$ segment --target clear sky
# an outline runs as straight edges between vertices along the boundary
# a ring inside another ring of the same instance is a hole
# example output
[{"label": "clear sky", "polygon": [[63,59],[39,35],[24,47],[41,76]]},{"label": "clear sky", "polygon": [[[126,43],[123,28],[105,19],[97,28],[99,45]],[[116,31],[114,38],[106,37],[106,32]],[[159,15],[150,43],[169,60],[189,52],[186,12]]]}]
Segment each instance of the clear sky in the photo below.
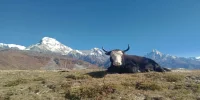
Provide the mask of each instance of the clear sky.
[{"label": "clear sky", "polygon": [[45,36],[51,37],[56,39],[62,43],[74,49],[85,50],[95,47],[101,48],[103,45],[106,50],[119,48],[120,49],[126,49],[129,43],[131,47],[129,54],[143,55],[155,49],[167,54],[186,57],[193,56],[200,56],[200,0],[0,0],[0,43],[13,43],[21,45],[28,46],[36,43]]}]

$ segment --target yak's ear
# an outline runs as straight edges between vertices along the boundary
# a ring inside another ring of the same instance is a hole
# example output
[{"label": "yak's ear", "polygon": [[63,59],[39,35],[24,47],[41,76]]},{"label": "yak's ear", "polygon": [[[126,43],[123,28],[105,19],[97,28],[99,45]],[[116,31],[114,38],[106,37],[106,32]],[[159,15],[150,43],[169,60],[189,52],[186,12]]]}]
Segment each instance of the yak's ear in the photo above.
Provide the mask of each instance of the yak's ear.
[{"label": "yak's ear", "polygon": [[110,55],[111,51],[105,53],[106,55]]}]

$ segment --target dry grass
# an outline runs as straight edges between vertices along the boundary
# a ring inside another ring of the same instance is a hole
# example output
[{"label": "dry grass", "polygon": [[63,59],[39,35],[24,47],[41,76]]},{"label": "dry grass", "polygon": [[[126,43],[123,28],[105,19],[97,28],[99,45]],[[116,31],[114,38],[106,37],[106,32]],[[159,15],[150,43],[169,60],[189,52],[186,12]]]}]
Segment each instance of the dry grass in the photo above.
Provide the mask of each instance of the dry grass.
[{"label": "dry grass", "polygon": [[5,71],[0,71],[0,100],[200,100],[200,71],[182,72],[172,72],[162,73],[152,72],[148,73],[126,74],[107,74],[103,71],[91,70],[64,71],[49,71],[35,70],[29,71],[27,70],[23,71],[17,70],[9,71],[3,70]]}]

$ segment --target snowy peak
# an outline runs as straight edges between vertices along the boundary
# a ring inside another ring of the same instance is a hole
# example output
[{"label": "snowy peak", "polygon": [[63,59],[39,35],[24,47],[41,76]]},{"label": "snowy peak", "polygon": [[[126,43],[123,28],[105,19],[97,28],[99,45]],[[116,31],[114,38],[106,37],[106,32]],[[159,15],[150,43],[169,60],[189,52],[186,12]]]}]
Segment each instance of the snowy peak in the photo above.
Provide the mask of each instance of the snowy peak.
[{"label": "snowy peak", "polygon": [[68,55],[85,56],[91,56],[98,57],[105,56],[104,52],[101,49],[97,48],[96,47],[89,50],[74,50],[71,48],[67,46],[66,46],[55,39],[50,37],[43,37],[39,42],[28,47],[27,48],[23,46],[12,44],[6,44],[0,43],[0,48],[16,48],[22,50],[27,50],[41,52],[49,52],[56,53],[64,55]]},{"label": "snowy peak", "polygon": [[40,50],[45,51],[49,51],[57,53],[60,53],[64,55],[69,53],[69,52],[73,50],[71,48],[64,45],[55,39],[53,38],[47,37],[43,37],[45,38],[42,38],[40,42],[27,48],[27,50],[31,50],[40,51]]},{"label": "snowy peak", "polygon": [[165,60],[170,59],[174,59],[178,58],[178,57],[167,54],[164,54],[159,51],[155,49],[153,49],[152,52],[146,54],[145,56],[149,58],[156,59],[164,59]]},{"label": "snowy peak", "polygon": [[154,53],[152,54],[157,55],[161,57],[173,58],[173,59],[177,58],[177,56],[173,56],[168,54],[164,54],[159,51],[155,49],[153,49],[151,53]]},{"label": "snowy peak", "polygon": [[94,56],[101,56],[105,53],[100,49],[98,48],[94,48],[90,50],[74,50],[71,48],[66,46],[55,39],[53,38],[47,37],[45,37],[41,39],[40,42],[34,45],[28,47],[26,50],[41,51],[48,51],[56,53],[59,53],[65,55],[74,55],[79,56],[77,55],[81,56],[79,55],[85,56],[89,55]]},{"label": "snowy peak", "polygon": [[68,53],[73,50],[71,48],[64,45],[55,39],[53,38],[48,37],[44,37],[43,39],[42,37],[41,44],[46,46],[49,50],[57,52],[55,51],[61,51],[65,53]]},{"label": "snowy peak", "polygon": [[91,49],[91,51],[90,55],[95,55],[95,54],[99,55],[103,55],[104,53],[101,49],[94,47],[96,48]]},{"label": "snowy peak", "polygon": [[152,52],[158,55],[162,56],[163,54],[159,51],[155,49],[153,49]]},{"label": "snowy peak", "polygon": [[195,57],[195,58],[200,60],[200,55],[199,57]]},{"label": "snowy peak", "polygon": [[154,48],[151,52],[146,54],[147,57],[159,58],[165,56],[164,54],[163,54],[159,51],[155,49]]},{"label": "snowy peak", "polygon": [[57,45],[62,44],[56,40],[56,39],[48,37],[43,37],[40,43],[42,44],[49,45]]},{"label": "snowy peak", "polygon": [[73,50],[68,53],[70,56],[70,54],[77,55],[75,54],[82,55],[86,55],[81,51],[77,50]]},{"label": "snowy peak", "polygon": [[21,50],[25,50],[26,47],[24,46],[13,44],[8,44],[0,43],[0,48],[15,48]]},{"label": "snowy peak", "polygon": [[[93,56],[104,56],[105,55],[103,51],[101,49],[94,47],[96,48],[93,48],[89,50],[79,50],[78,53],[82,55]],[[77,50],[76,49],[76,51],[77,51]]]}]

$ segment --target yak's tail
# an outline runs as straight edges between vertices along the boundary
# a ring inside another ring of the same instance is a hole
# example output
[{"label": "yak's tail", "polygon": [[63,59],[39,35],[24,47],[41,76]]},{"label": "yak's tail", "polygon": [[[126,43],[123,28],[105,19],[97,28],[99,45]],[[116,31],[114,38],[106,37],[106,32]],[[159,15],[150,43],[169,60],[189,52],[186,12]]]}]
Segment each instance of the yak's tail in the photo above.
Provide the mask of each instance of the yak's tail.
[{"label": "yak's tail", "polygon": [[167,68],[163,67],[161,67],[158,63],[153,60],[152,61],[154,62],[154,66],[156,66],[156,69],[155,70],[159,72],[170,72],[171,70]]},{"label": "yak's tail", "polygon": [[171,70],[167,68],[163,67],[162,67],[158,65],[160,67],[156,67],[156,71],[161,72],[170,72]]},{"label": "yak's tail", "polygon": [[169,72],[171,72],[171,70],[167,68],[163,67],[164,71]]}]

